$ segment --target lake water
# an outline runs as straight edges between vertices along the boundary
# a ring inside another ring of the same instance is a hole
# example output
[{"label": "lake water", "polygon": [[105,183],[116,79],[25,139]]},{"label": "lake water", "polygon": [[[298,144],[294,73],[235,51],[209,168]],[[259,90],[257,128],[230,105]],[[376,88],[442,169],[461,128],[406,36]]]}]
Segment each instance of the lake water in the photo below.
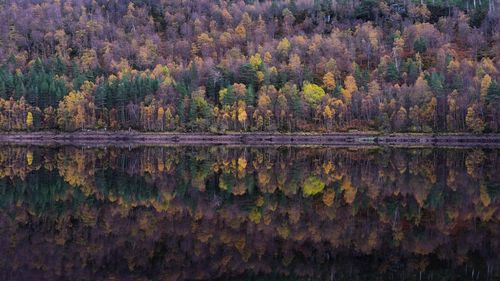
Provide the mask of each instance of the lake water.
[{"label": "lake water", "polygon": [[0,146],[0,280],[500,280],[500,149],[459,148],[410,148],[275,147],[215,146],[74,147]]}]

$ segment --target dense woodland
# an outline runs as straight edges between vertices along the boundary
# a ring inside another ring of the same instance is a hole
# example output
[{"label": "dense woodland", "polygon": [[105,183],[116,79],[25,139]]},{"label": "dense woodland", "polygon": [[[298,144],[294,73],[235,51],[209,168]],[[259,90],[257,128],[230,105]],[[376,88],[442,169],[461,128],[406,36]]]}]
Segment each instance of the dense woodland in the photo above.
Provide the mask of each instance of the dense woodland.
[{"label": "dense woodland", "polygon": [[500,276],[499,259],[500,241],[499,182],[500,151],[476,149],[334,149],[320,148],[186,147],[99,148],[2,146],[0,150],[0,250],[0,276],[4,280],[95,280],[149,280],[269,280],[262,278],[245,279],[233,277],[247,273],[305,277],[299,280],[364,280],[368,279],[386,280],[498,280]]},{"label": "dense woodland", "polygon": [[0,129],[5,131],[54,129],[68,131],[91,129],[158,131],[320,131],[370,130],[408,132],[498,132],[500,128],[500,15],[498,2],[491,0],[374,1],[344,0],[225,1],[145,0],[124,1],[110,0],[0,0]]}]

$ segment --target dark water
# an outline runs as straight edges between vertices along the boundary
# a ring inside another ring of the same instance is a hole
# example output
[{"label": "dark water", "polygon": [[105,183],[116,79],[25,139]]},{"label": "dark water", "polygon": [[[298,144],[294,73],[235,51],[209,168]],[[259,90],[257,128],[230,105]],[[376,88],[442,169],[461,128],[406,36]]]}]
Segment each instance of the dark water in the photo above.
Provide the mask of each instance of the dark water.
[{"label": "dark water", "polygon": [[163,147],[111,148],[0,146],[0,280],[356,280],[500,280],[500,198],[500,149],[445,149],[272,147]]}]

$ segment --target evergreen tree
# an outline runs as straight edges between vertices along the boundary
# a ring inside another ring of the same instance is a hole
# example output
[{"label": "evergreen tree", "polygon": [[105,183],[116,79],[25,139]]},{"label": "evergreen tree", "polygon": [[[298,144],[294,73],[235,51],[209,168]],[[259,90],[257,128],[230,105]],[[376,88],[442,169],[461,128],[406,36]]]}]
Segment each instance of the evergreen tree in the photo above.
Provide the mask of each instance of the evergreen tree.
[{"label": "evergreen tree", "polygon": [[14,95],[13,95],[15,99],[18,99],[27,95],[25,94],[27,93],[24,81],[24,75],[21,73],[16,73],[16,74],[14,77],[14,83],[15,91]]},{"label": "evergreen tree", "polygon": [[222,105],[230,105],[230,106],[234,104],[236,100],[236,97],[233,89],[232,86],[230,86],[226,88],[221,90],[219,93],[219,98],[221,102]]},{"label": "evergreen tree", "polygon": [[444,79],[441,73],[436,72],[432,72],[431,75],[427,75],[427,77],[426,78],[429,84],[429,85],[433,91],[438,97],[443,95],[444,93]]},{"label": "evergreen tree", "polygon": [[67,72],[67,67],[59,56],[58,56],[54,59],[53,66],[53,73],[60,76],[65,75]]},{"label": "evergreen tree", "polygon": [[355,64],[354,69],[354,75],[358,88],[362,88],[367,89],[367,86],[369,82],[370,78],[369,79],[369,74],[366,68],[362,70],[358,64]]},{"label": "evergreen tree", "polygon": [[416,64],[413,60],[409,59],[406,65],[407,65],[408,83],[410,84],[414,84],[417,78],[418,78],[419,72],[418,68]]},{"label": "evergreen tree", "polygon": [[386,81],[391,82],[398,82],[400,79],[400,74],[395,64],[395,63],[392,62],[388,64],[386,74],[386,78],[385,76]]},{"label": "evergreen tree", "polygon": [[248,63],[247,64],[243,64],[239,69],[237,82],[245,84],[248,88],[251,85],[255,90],[258,82],[256,71],[252,65]]},{"label": "evergreen tree", "polygon": [[418,37],[414,42],[413,48],[415,52],[420,53],[422,54],[426,52],[427,48],[427,43],[425,39],[421,37]]},{"label": "evergreen tree", "polygon": [[245,101],[247,105],[251,106],[255,106],[256,99],[255,98],[255,93],[252,85],[250,84],[247,88],[245,97]]},{"label": "evergreen tree", "polygon": [[5,82],[0,76],[0,98],[5,99],[7,99],[7,91],[5,83]]},{"label": "evergreen tree", "polygon": [[487,91],[486,98],[487,103],[491,103],[500,101],[500,87],[495,80],[493,80],[490,85]]}]

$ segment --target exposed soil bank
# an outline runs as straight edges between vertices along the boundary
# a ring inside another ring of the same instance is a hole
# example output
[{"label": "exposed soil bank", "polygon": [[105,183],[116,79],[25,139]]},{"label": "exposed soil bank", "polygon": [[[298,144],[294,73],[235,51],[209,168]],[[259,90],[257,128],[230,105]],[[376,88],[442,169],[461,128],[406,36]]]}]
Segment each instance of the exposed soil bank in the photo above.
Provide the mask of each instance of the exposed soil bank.
[{"label": "exposed soil bank", "polygon": [[78,132],[66,133],[62,132],[43,131],[39,132],[6,132],[0,133],[0,143],[9,144],[40,144],[44,145],[53,144],[96,145],[115,144],[119,145],[184,144],[191,145],[210,144],[269,145],[378,145],[441,146],[483,146],[500,147],[500,134],[485,134],[481,135],[463,134],[380,134],[367,132],[318,134],[296,133],[291,134],[281,133],[231,133],[218,135],[214,134],[192,133],[149,133],[122,131],[113,132],[99,131]]}]

